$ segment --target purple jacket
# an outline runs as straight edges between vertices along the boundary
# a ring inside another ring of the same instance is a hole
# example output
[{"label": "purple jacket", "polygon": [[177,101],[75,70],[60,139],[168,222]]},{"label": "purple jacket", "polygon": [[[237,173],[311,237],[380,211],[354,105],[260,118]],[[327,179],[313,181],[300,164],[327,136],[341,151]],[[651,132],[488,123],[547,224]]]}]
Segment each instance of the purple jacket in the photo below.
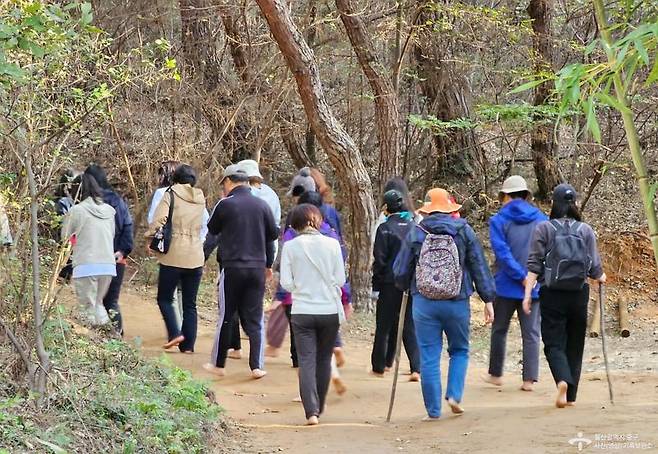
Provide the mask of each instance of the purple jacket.
[{"label": "purple jacket", "polygon": [[[331,227],[327,221],[323,221],[323,223],[319,229],[320,233],[326,236],[337,240],[341,246],[341,250],[343,257],[344,262],[347,257],[347,251],[338,233]],[[292,305],[292,298],[290,293],[286,291],[279,285],[276,292],[275,299],[282,302],[283,305]],[[342,292],[342,305],[351,304],[351,290],[348,282],[341,288]],[[293,239],[297,236],[297,232],[289,226],[283,234],[281,242],[281,248],[285,242]]]}]

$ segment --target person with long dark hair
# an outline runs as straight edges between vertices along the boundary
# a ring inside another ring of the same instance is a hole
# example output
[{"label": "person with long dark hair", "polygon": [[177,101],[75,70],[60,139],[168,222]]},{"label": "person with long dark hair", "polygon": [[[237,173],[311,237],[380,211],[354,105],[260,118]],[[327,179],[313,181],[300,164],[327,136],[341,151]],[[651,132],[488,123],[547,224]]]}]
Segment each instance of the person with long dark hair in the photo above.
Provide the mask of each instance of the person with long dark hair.
[{"label": "person with long dark hair", "polygon": [[75,178],[71,192],[76,195],[77,204],[69,209],[64,219],[61,238],[70,239],[73,246],[72,257],[72,278],[81,313],[84,321],[94,326],[104,325],[110,322],[103,300],[113,278],[116,274],[115,258],[114,254],[115,210],[108,204],[104,203],[102,189],[91,174],[83,174]]},{"label": "person with long dark hair", "polygon": [[589,292],[588,277],[597,281],[600,285],[606,282],[594,232],[590,226],[582,221],[582,216],[576,203],[578,194],[570,184],[560,184],[554,189],[550,219],[538,225],[535,230],[528,259],[523,309],[527,315],[538,309],[532,305],[532,293],[538,281],[541,286],[539,292],[539,308],[541,315],[541,331],[545,355],[557,387],[556,407],[561,408],[575,404],[581,372],[586,329]]},{"label": "person with long dark hair", "polygon": [[[169,250],[165,254],[156,253],[160,266],[158,284],[157,301],[167,329],[168,341],[164,346],[165,350],[177,346],[182,353],[193,353],[197,334],[197,313],[196,300],[203,272],[204,256],[201,232],[206,211],[205,198],[202,190],[195,187],[197,179],[195,170],[190,166],[185,164],[178,166],[172,177],[172,185],[156,209],[153,220],[145,236],[150,239],[157,230],[167,222],[172,197],[174,202],[171,224],[172,234]],[[172,302],[177,286],[181,287],[183,307],[182,325],[178,325]]]},{"label": "person with long dark hair", "polygon": [[326,397],[331,377],[331,361],[334,345],[340,324],[345,316],[342,303],[340,289],[346,280],[342,253],[339,241],[321,234],[319,229],[323,222],[323,216],[318,208],[309,204],[301,204],[292,209],[290,217],[290,225],[299,235],[284,244],[282,249],[281,268],[281,286],[292,294],[292,324],[299,360],[299,375],[300,393],[308,425],[317,425],[324,410]]},{"label": "person with long dark hair", "polygon": [[114,249],[116,273],[103,300],[104,305],[117,332],[123,336],[123,323],[120,310],[119,299],[127,262],[127,258],[134,246],[133,237],[133,221],[126,201],[113,189],[108,180],[105,170],[97,164],[90,164],[84,172],[95,178],[102,190],[103,201],[115,209],[115,226]]}]

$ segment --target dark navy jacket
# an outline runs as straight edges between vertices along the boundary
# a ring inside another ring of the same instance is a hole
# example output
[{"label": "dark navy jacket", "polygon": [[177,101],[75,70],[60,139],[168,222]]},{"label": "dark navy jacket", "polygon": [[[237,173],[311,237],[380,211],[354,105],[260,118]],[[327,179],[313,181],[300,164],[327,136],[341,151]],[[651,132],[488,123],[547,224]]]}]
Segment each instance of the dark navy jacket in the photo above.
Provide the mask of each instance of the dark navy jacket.
[{"label": "dark navy jacket", "polygon": [[261,199],[252,195],[251,190],[248,186],[238,186],[225,198],[218,202],[208,222],[208,230],[211,235],[219,235],[219,255],[222,268],[271,268],[274,260],[274,241],[278,240],[279,230],[269,205]]},{"label": "dark navy jacket", "polygon": [[461,292],[454,300],[467,300],[472,294],[475,288],[484,302],[493,302],[495,298],[495,284],[487,263],[482,247],[472,227],[463,218],[453,218],[449,215],[436,213],[424,219],[420,224],[423,228],[416,227],[412,228],[407,236],[395,261],[393,269],[397,287],[404,291],[410,289],[413,296],[418,294],[415,279],[415,269],[426,234],[423,229],[434,234],[445,234],[453,236],[459,252],[460,261],[463,271],[463,276]]},{"label": "dark navy jacket", "polygon": [[383,285],[391,285],[395,283],[393,271],[393,264],[401,248],[402,242],[407,236],[411,228],[415,226],[414,222],[406,216],[399,213],[388,216],[385,222],[378,226],[373,249],[373,266],[372,287],[373,291],[380,291]]},{"label": "dark navy jacket", "polygon": [[[492,248],[496,258],[496,267],[495,278],[497,295],[511,299],[524,299],[524,288],[522,284],[527,275],[527,270],[526,266],[528,259],[530,245],[536,225],[549,218],[537,208],[524,200],[516,199],[503,206],[497,214],[490,219],[490,239]],[[533,291],[532,299],[538,299],[538,285]]]},{"label": "dark navy jacket", "polygon": [[134,248],[133,235],[133,221],[127,204],[124,199],[111,189],[105,189],[103,192],[103,201],[115,209],[115,225],[114,248],[115,252],[121,251],[124,256],[128,256]]}]

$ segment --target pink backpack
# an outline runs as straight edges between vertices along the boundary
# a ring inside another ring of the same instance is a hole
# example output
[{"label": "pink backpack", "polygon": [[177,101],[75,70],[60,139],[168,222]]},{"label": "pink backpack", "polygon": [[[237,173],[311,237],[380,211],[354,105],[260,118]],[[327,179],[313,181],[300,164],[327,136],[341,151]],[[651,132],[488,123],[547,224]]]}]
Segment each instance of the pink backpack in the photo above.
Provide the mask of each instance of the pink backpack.
[{"label": "pink backpack", "polygon": [[418,225],[427,235],[422,245],[416,270],[416,286],[421,295],[432,300],[448,300],[456,298],[461,292],[463,273],[459,258],[459,252],[454,238],[446,234],[433,234]]}]

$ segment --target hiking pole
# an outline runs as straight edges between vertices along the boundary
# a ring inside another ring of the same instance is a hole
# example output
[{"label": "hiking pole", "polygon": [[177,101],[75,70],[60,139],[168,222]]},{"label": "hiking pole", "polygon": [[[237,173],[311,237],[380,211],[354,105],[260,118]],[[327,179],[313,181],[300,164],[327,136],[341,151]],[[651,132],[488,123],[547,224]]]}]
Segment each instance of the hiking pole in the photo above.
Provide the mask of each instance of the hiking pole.
[{"label": "hiking pole", "polygon": [[608,357],[607,350],[604,322],[604,311],[605,289],[603,283],[599,283],[599,301],[600,323],[600,334],[602,342],[602,347],[604,359],[606,373],[609,391],[610,402],[614,405],[613,391],[611,378],[610,374]]},{"label": "hiking pole", "polygon": [[404,325],[406,315],[408,300],[408,293],[404,292],[399,317],[396,343],[396,347],[395,363],[393,381],[390,400],[386,422],[390,422],[394,404],[397,385],[401,351],[401,347]]}]

